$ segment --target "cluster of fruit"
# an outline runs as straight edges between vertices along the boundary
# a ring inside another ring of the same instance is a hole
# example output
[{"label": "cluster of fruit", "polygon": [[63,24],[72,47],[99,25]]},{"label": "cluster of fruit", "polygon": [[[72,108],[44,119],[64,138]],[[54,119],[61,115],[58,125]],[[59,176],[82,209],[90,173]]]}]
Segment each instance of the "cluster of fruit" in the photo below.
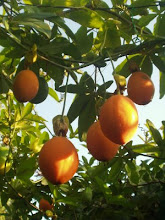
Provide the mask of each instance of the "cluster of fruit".
[{"label": "cluster of fruit", "polygon": [[[120,94],[116,94],[107,99],[101,108],[98,121],[92,124],[87,133],[87,148],[94,158],[100,161],[107,161],[113,158],[117,153],[120,146],[129,142],[137,131],[138,123],[138,113],[134,103],[141,105],[147,104],[151,101],[154,94],[154,85],[149,76],[141,71],[137,71],[132,73],[128,81],[127,87],[128,97]],[[79,162],[77,151],[73,144],[66,138],[67,129],[69,125],[68,124],[67,118],[59,116],[54,119],[53,123],[56,136],[45,143],[40,152],[39,157],[39,166],[41,171],[45,178],[53,184],[61,184],[70,180],[77,171]],[[16,75],[13,87],[13,91],[16,98],[19,102],[33,101],[36,97],[41,86],[37,77],[31,70],[24,70]],[[26,87],[24,86],[26,81]]]},{"label": "cluster of fruit", "polygon": [[108,98],[101,108],[99,117],[99,121],[93,123],[89,129],[87,135],[87,148],[94,158],[100,161],[107,161],[113,158],[117,153],[120,145],[125,144],[130,141],[136,132],[138,125],[138,113],[136,107],[134,103],[141,105],[146,105],[152,100],[155,90],[153,82],[147,74],[140,71],[135,71],[137,72],[133,72],[128,81],[127,87],[128,97],[119,94],[111,96],[109,99]]},{"label": "cluster of fruit", "polygon": [[[99,120],[92,124],[87,133],[87,147],[92,156],[99,161],[109,161],[116,155],[120,146],[125,144],[131,140],[137,130],[138,124],[138,113],[134,103],[141,105],[147,104],[152,100],[154,93],[154,85],[149,76],[143,72],[137,71],[130,76],[127,86],[128,97],[120,94],[115,94],[106,100],[100,110]],[[57,116],[53,119],[54,131],[56,136],[46,142],[43,146],[39,154],[39,167],[44,177],[53,184],[61,184],[69,181],[77,171],[79,163],[79,160],[77,151],[73,144],[65,137],[68,130],[69,123],[67,117]],[[48,87],[44,78],[38,78],[35,73],[30,70],[23,70],[17,74],[13,86],[13,92],[16,99],[20,102],[25,102],[29,101],[36,104],[45,100],[47,95],[41,93],[43,88]],[[44,200],[40,200],[40,209],[44,211],[46,210],[50,210],[54,207]],[[4,173],[4,162],[0,167],[0,173]],[[5,149],[3,157],[4,155],[5,157],[9,149]],[[6,163],[6,173],[10,168]]]}]

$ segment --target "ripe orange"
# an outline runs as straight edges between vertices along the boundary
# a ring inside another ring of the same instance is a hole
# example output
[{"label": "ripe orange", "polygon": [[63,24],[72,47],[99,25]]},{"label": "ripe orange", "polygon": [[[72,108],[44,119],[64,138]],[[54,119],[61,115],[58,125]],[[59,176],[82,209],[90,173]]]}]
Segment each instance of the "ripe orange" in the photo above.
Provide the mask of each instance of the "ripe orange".
[{"label": "ripe orange", "polygon": [[52,210],[53,208],[53,204],[51,204],[46,200],[42,198],[39,202],[39,209],[45,212],[48,210]]},{"label": "ripe orange", "polygon": [[56,136],[45,143],[40,152],[39,157],[39,163],[40,169],[44,177],[53,184],[60,184],[65,183],[71,179],[77,170],[78,168],[79,161],[77,151],[73,144],[65,137],[62,137]]},{"label": "ripe orange", "polygon": [[137,110],[134,103],[133,103],[131,99],[122,95],[113,95],[105,102],[101,108],[99,117],[101,128],[105,136],[111,140],[113,142],[117,144],[124,144],[131,140],[137,129],[138,125],[138,115]]},{"label": "ripe orange", "polygon": [[29,101],[35,97],[38,91],[39,87],[39,83],[38,79],[36,75],[33,71],[29,70],[21,70],[16,76],[13,85],[13,92],[16,99],[20,102],[25,102]]},{"label": "ripe orange", "polygon": [[142,72],[138,71],[140,72],[134,72],[130,77],[128,81],[127,89],[128,95],[131,100],[137,104],[142,105],[148,104],[152,99],[155,91],[154,85],[152,81],[148,75],[146,73]]},{"label": "ripe orange", "polygon": [[104,135],[101,129],[99,121],[97,121],[92,124],[88,130],[87,135],[87,147],[89,151],[95,159],[99,160],[100,161],[107,161],[113,158],[117,153],[119,146],[119,144],[116,144],[111,141],[106,137]]}]

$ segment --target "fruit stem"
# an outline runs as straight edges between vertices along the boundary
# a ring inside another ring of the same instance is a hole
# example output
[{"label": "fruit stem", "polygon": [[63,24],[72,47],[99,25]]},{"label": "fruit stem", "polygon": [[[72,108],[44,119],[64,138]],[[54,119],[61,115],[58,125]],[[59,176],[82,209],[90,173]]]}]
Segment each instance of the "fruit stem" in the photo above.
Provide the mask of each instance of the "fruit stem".
[{"label": "fruit stem", "polygon": [[107,52],[110,59],[111,64],[113,69],[113,75],[117,73],[116,72],[115,67],[111,56],[108,50]]},{"label": "fruit stem", "polygon": [[106,97],[106,91],[105,80],[100,68],[98,68],[100,74],[102,78],[105,91],[104,92],[103,100],[105,101]]},{"label": "fruit stem", "polygon": [[66,103],[67,90],[68,86],[69,77],[69,73],[68,72],[66,83],[66,85],[64,97],[64,102],[62,112],[61,118],[63,119],[65,109]]}]

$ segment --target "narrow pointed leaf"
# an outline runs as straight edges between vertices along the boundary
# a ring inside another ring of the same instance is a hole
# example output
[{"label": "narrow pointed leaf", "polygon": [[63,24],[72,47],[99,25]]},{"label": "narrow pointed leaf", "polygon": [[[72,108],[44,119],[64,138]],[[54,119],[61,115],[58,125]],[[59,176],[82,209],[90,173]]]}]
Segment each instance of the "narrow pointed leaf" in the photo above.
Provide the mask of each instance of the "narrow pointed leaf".
[{"label": "narrow pointed leaf", "polygon": [[21,118],[22,119],[28,115],[29,114],[30,114],[33,108],[33,104],[32,103],[28,103],[23,110]]}]

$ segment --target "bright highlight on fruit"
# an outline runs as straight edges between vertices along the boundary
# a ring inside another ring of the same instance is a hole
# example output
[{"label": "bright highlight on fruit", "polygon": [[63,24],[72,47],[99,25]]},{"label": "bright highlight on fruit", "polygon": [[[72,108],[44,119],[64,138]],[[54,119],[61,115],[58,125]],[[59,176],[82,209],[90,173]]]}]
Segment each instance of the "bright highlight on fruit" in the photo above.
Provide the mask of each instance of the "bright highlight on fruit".
[{"label": "bright highlight on fruit", "polygon": [[100,122],[98,121],[92,124],[88,130],[87,135],[87,148],[94,158],[100,161],[108,161],[110,160],[117,154],[119,146],[121,145],[117,144],[116,144],[109,140],[103,133],[100,126]]},{"label": "bright highlight on fruit", "polygon": [[130,77],[128,81],[127,90],[129,98],[134,102],[139,105],[145,105],[152,101],[152,99],[154,95],[155,90],[154,85],[152,81],[149,76],[145,73],[138,71],[140,72],[134,72]]},{"label": "bright highlight on fruit", "polygon": [[40,152],[39,157],[39,166],[42,173],[45,178],[53,184],[60,184],[65,183],[71,179],[76,172],[78,168],[79,162],[77,151],[73,144],[65,137],[60,137],[56,136],[45,143]]},{"label": "bright highlight on fruit", "polygon": [[33,71],[29,70],[21,70],[16,76],[13,85],[13,92],[16,99],[20,102],[25,102],[29,101],[35,97],[38,91],[39,87],[39,83],[38,79],[36,75]]},{"label": "bright highlight on fruit", "polygon": [[101,108],[100,113],[99,119],[101,127],[101,128],[105,136],[110,139],[114,143],[122,145],[130,141],[134,135],[137,129],[138,125],[138,115],[137,110],[134,103],[133,103],[131,99],[122,95],[113,95],[105,102]]}]

